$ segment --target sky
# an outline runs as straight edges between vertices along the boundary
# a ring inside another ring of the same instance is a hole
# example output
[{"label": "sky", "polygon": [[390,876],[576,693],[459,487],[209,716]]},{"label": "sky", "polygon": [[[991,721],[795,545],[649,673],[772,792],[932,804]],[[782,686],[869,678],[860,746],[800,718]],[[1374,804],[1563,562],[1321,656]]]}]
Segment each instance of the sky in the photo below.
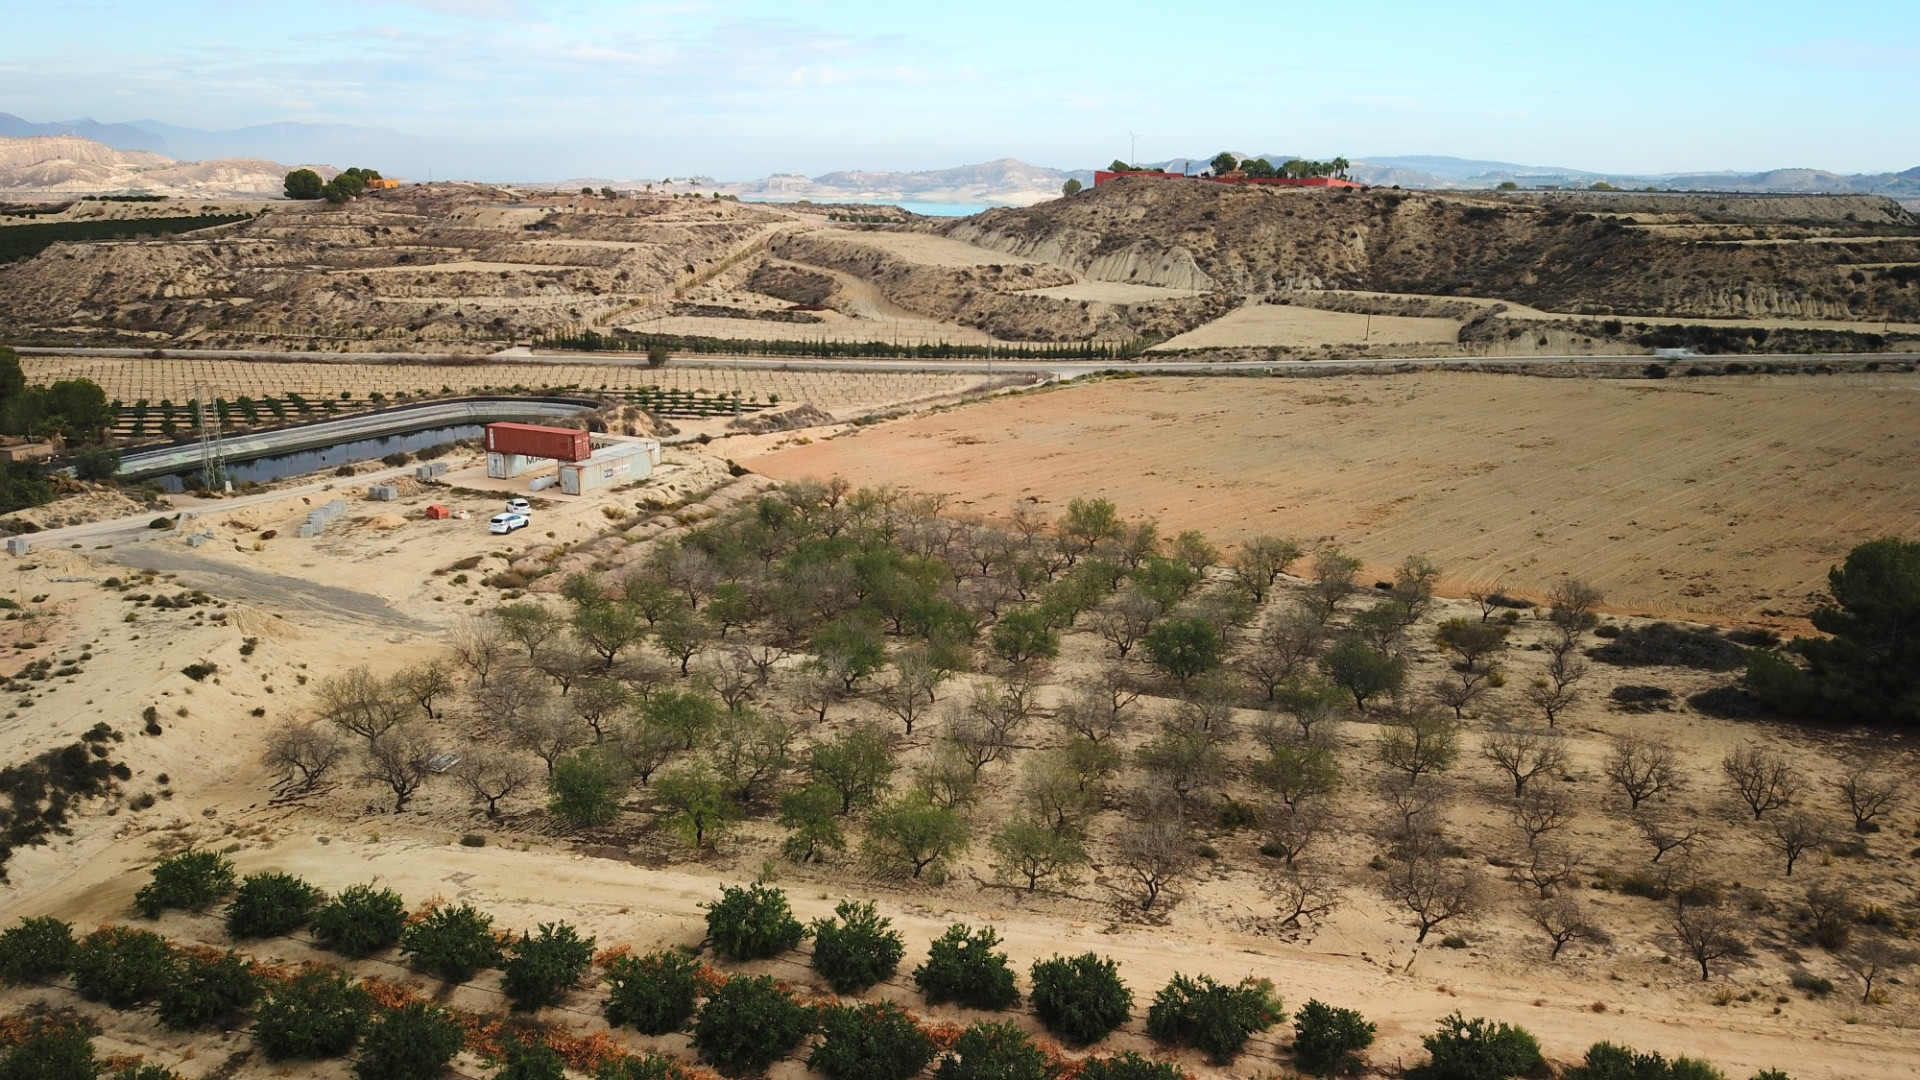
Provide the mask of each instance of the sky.
[{"label": "sky", "polygon": [[351,0],[265,4],[252,0],[73,0],[13,7],[0,46],[0,109],[34,121],[151,119],[209,130],[285,121],[368,126],[398,132],[396,169],[491,180],[705,175],[736,181],[774,173],[941,168],[1008,157],[1066,169],[1232,151],[1342,157],[1436,154],[1628,174],[1813,166],[1843,172],[1900,171],[1920,162],[1920,22],[1912,0],[1743,0],[1617,0],[1604,4],[1371,0],[1366,3],[1195,0],[920,3],[909,0],[666,0],[647,4],[600,0]]}]

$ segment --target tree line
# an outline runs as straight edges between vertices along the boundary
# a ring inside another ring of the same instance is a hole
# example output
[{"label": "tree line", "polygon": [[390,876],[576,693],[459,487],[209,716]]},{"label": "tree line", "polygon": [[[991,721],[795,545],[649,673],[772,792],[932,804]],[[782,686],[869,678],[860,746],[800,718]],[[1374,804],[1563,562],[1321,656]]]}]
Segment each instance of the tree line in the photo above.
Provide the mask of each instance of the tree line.
[{"label": "tree line", "polygon": [[[841,902],[832,917],[801,924],[780,889],[725,886],[707,910],[705,948],[718,960],[739,964],[781,956],[812,938],[811,966],[835,996],[813,999],[770,977],[723,972],[677,949],[637,956],[624,946],[601,950],[568,923],[545,923],[517,935],[495,930],[492,916],[471,906],[434,901],[409,914],[399,894],[370,884],[351,886],[332,897],[298,877],[274,871],[239,877],[224,856],[190,849],[159,861],[135,901],[148,920],[170,909],[204,911],[224,902],[224,929],[237,944],[305,933],[320,947],[356,961],[398,951],[408,967],[451,988],[495,969],[512,1012],[537,1014],[594,985],[606,987],[601,1009],[608,1025],[652,1036],[687,1031],[699,1060],[730,1076],[754,1076],[805,1049],[804,1064],[832,1080],[909,1080],[935,1063],[941,1080],[1183,1080],[1179,1066],[1130,1052],[1070,1058],[1009,1022],[982,1019],[964,1026],[926,1023],[896,1002],[859,997],[900,972],[906,941],[870,903]],[[24,917],[0,934],[0,984],[45,984],[64,978],[83,996],[120,1010],[153,1009],[162,1027],[187,1032],[247,1026],[252,1043],[270,1061],[315,1061],[357,1053],[355,1074],[365,1080],[424,1080],[439,1075],[462,1049],[473,1049],[495,1068],[494,1080],[562,1080],[568,1066],[605,1080],[687,1080],[692,1074],[678,1060],[528,1026],[515,1033],[376,978],[359,980],[331,965],[266,966],[229,949],[177,946],[155,931],[109,924],[79,938],[61,919]],[[1218,1067],[1233,1064],[1253,1038],[1289,1017],[1271,981],[1249,977],[1233,984],[1176,972],[1144,1008],[1145,1033],[1163,1047],[1193,1047]],[[1136,998],[1113,960],[1091,953],[1034,960],[1025,997],[1041,1026],[1067,1046],[1087,1050],[1136,1018]],[[995,929],[955,924],[931,944],[910,979],[927,1002],[992,1013],[1016,1008],[1024,995]],[[1496,1080],[1536,1074],[1546,1065],[1536,1039],[1523,1028],[1454,1014],[1422,1041],[1430,1058],[1406,1075],[1444,1080]],[[60,1080],[98,1077],[102,1070],[86,1028],[47,1015],[0,1029],[0,1076]],[[1310,999],[1293,1016],[1290,1055],[1296,1068],[1313,1077],[1357,1074],[1377,1031],[1359,1012]],[[1717,1080],[1724,1075],[1702,1062],[1597,1043],[1567,1075],[1585,1080]],[[135,1064],[114,1073],[115,1080],[176,1080],[163,1066]],[[1788,1080],[1782,1072],[1764,1071],[1754,1080]]]},{"label": "tree line", "polygon": [[356,198],[368,188],[370,182],[384,179],[377,170],[355,167],[351,167],[324,182],[316,171],[304,168],[291,171],[286,175],[283,185],[284,194],[288,199],[306,201],[324,199],[331,204],[341,204]]}]

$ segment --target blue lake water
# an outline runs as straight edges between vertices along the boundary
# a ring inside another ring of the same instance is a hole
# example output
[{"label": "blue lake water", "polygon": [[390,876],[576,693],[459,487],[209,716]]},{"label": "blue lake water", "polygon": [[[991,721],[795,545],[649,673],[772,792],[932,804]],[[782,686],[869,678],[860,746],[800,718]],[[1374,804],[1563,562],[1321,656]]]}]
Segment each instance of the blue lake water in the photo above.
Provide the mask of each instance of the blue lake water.
[{"label": "blue lake water", "polygon": [[[478,439],[483,433],[483,426],[476,424],[437,427],[399,434],[346,441],[329,446],[227,463],[228,478],[236,484],[249,481],[262,483],[283,478],[334,469],[341,465],[378,459],[395,452],[413,452],[432,446],[464,439]],[[182,491],[200,479],[198,468],[180,474],[155,477],[162,487],[170,491]]]}]

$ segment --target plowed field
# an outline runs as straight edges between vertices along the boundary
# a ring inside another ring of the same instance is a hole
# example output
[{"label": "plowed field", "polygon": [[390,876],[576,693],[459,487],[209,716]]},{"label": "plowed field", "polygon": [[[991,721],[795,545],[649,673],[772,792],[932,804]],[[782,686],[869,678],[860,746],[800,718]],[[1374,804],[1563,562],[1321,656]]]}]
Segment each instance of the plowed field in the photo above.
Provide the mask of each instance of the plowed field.
[{"label": "plowed field", "polygon": [[1450,592],[1493,581],[1538,596],[1563,574],[1598,584],[1614,609],[1660,615],[1789,622],[1807,613],[1829,567],[1860,541],[1887,534],[1920,539],[1920,380],[1908,375],[1630,380],[1564,380],[1504,376],[1424,374],[1323,380],[1140,379],[1071,386],[874,427],[756,459],[752,468],[778,478],[842,474],[857,482],[945,492],[981,513],[997,513],[1025,497],[1057,510],[1073,496],[1105,496],[1127,513],[1157,516],[1168,528],[1199,528],[1221,543],[1264,531],[1336,541],[1377,569],[1422,552],[1444,566]]}]

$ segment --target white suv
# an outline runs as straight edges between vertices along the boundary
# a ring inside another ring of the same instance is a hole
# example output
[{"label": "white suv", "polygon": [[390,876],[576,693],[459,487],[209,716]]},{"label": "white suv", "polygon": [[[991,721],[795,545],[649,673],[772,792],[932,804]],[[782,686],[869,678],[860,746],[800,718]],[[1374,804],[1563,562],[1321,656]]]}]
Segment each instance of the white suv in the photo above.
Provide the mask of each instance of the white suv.
[{"label": "white suv", "polygon": [[490,534],[506,534],[530,525],[530,520],[526,515],[517,513],[502,513],[492,517],[489,522]]},{"label": "white suv", "polygon": [[508,500],[506,506],[507,512],[523,515],[530,515],[532,509],[530,503],[527,499],[515,497]]}]

